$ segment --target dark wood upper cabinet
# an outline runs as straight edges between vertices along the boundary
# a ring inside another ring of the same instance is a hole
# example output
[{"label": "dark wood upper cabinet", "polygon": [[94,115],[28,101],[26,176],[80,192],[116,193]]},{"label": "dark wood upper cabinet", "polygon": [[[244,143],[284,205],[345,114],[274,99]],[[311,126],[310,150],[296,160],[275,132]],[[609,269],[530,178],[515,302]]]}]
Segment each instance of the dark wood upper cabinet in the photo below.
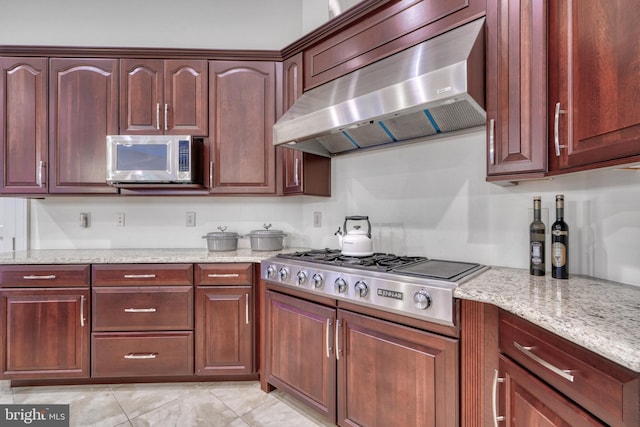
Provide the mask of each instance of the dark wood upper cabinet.
[{"label": "dark wood upper cabinet", "polygon": [[[297,195],[301,194],[321,196],[331,196],[331,159],[326,157],[316,155],[284,147],[278,147],[282,162],[282,186],[284,195]],[[283,62],[282,107],[283,113],[290,108],[303,93],[303,54],[299,53]]]},{"label": "dark wood upper cabinet", "polygon": [[416,44],[452,29],[464,23],[485,15],[485,0],[399,0],[385,2],[379,7],[342,25],[328,36],[304,50],[304,86],[305,90],[315,87]]},{"label": "dark wood upper cabinet", "polygon": [[547,17],[547,2],[528,0],[517,2],[505,0],[489,0],[487,4],[486,95],[487,125],[487,180],[504,179],[504,175],[531,173],[544,174],[547,170]]},{"label": "dark wood upper cabinet", "polygon": [[51,58],[50,62],[49,105],[50,122],[49,131],[50,156],[49,181],[49,193],[116,193],[117,189],[106,184],[106,152],[105,143],[107,135],[118,134],[118,59]]},{"label": "dark wood upper cabinet", "polygon": [[44,58],[34,58],[9,57],[0,59],[0,193],[11,194],[35,194],[47,192],[46,168],[48,160],[47,103],[48,73],[48,60]]},{"label": "dark wood upper cabinet", "polygon": [[275,122],[275,82],[276,78],[275,63],[270,61],[210,61],[209,68],[210,101],[209,105],[210,123],[212,131],[210,137],[210,192],[222,194],[274,194],[276,190],[275,179],[275,148],[272,142],[272,127]]},{"label": "dark wood upper cabinet", "polygon": [[163,134],[202,136],[208,135],[208,81],[206,60],[182,60],[136,59],[127,58],[121,60],[120,67],[121,72],[120,89],[120,134],[144,134],[148,135]]},{"label": "dark wood upper cabinet", "polygon": [[549,76],[549,118],[552,124],[549,134],[549,152],[551,169],[596,167],[618,159],[617,163],[640,160],[640,49],[638,23],[640,19],[640,8],[636,0],[597,0],[586,2],[562,0],[549,1]]}]

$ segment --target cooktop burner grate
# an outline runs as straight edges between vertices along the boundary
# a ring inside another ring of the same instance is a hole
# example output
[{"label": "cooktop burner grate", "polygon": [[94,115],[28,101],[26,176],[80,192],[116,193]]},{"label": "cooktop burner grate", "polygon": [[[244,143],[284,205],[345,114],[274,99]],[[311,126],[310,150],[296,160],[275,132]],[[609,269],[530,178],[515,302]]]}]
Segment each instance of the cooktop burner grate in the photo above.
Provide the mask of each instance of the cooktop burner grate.
[{"label": "cooktop burner grate", "polygon": [[405,267],[418,262],[428,260],[424,257],[400,256],[391,254],[381,253],[375,253],[369,256],[360,257],[348,256],[342,255],[340,250],[336,249],[322,249],[318,250],[314,250],[284,254],[279,254],[278,257],[290,259],[296,259],[337,266],[341,266],[379,271],[389,271],[396,268]]}]

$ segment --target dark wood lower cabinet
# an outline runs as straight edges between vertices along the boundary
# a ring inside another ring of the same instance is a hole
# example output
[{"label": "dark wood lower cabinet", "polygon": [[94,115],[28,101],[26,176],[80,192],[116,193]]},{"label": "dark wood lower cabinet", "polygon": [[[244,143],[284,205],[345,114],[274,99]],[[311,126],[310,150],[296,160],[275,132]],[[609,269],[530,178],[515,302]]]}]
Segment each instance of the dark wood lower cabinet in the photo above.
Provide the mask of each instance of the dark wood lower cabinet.
[{"label": "dark wood lower cabinet", "polygon": [[506,426],[547,426],[568,427],[591,426],[603,426],[607,425],[598,420],[568,399],[504,356],[500,356],[499,366],[501,375],[505,375],[503,385],[504,391],[500,405]]},{"label": "dark wood lower cabinet", "polygon": [[36,288],[1,290],[1,329],[4,335],[0,348],[2,363],[2,379],[63,378],[89,378],[89,337],[90,333],[89,314],[89,287],[85,288]]},{"label": "dark wood lower cabinet", "polygon": [[197,289],[195,313],[196,317],[196,338],[195,371],[196,375],[227,374],[248,374],[253,372],[253,317],[250,309],[252,290],[252,286],[217,286],[215,287],[201,287]]},{"label": "dark wood lower cabinet", "polygon": [[269,291],[266,294],[266,356],[266,374],[268,382],[296,397],[330,420],[336,420],[336,374],[335,339],[336,309]]},{"label": "dark wood lower cabinet", "polygon": [[433,426],[443,427],[459,425],[458,393],[458,339],[453,339],[338,309],[338,334],[336,349],[338,356],[338,424],[346,426],[409,426],[422,427]]},{"label": "dark wood lower cabinet", "polygon": [[266,291],[266,376],[270,384],[289,393],[324,415],[329,420],[344,426],[459,426],[458,391],[458,340],[453,339],[371,317],[273,292]]}]

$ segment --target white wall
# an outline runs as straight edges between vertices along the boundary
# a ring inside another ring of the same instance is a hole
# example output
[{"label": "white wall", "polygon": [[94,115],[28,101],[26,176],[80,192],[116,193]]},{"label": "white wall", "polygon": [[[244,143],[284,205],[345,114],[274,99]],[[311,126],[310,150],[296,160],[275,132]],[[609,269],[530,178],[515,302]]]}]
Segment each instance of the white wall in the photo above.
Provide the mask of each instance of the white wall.
[{"label": "white wall", "polygon": [[[42,45],[128,47],[167,47],[226,49],[280,49],[302,36],[302,0],[117,0],[101,1],[79,0],[0,0],[0,45]],[[326,0],[314,0],[324,3],[324,10],[328,10]]]},{"label": "white wall", "polygon": [[[206,242],[200,237],[222,225],[242,234],[261,227],[266,222],[288,233],[286,246],[338,247],[334,233],[347,215],[368,215],[372,223],[375,251],[478,262],[492,265],[528,268],[528,235],[533,195],[542,195],[547,230],[555,218],[554,194],[564,193],[566,202],[565,216],[570,228],[570,271],[640,286],[640,171],[598,170],[548,180],[527,182],[511,187],[502,187],[485,182],[484,131],[415,144],[339,157],[332,159],[332,197],[243,198],[175,198],[133,197],[53,198],[31,201],[31,248],[100,248],[147,247],[206,248]],[[90,212],[92,225],[85,230],[79,226],[79,212]],[[197,228],[184,227],[186,211],[196,212]],[[126,227],[115,227],[115,215],[118,211],[126,214]],[[313,227],[313,212],[322,212],[322,228]],[[248,238],[239,245],[249,247]],[[550,240],[547,235],[547,255]]]},{"label": "white wall", "polygon": [[[243,235],[257,229],[262,229],[264,224],[272,224],[271,228],[285,231],[288,235],[286,239],[287,246],[299,246],[303,244],[302,227],[302,207],[299,200],[292,198],[281,198],[259,197],[254,198],[182,197],[65,197],[31,201],[31,249],[131,248],[206,248],[206,241],[201,238],[208,233],[218,231],[217,227],[226,226],[228,231],[233,231]],[[185,212],[196,212],[196,227],[185,227]],[[90,227],[80,228],[80,212],[90,213]],[[125,227],[116,226],[116,213],[125,213]],[[249,238],[239,240],[239,247],[250,247]]]},{"label": "white wall", "polygon": [[[513,187],[501,187],[485,181],[485,136],[483,131],[460,136],[448,137],[435,141],[335,158],[333,165],[333,197],[329,201],[305,200],[303,211],[303,227],[310,240],[320,246],[335,246],[333,232],[343,223],[345,215],[368,215],[373,223],[374,249],[378,251],[479,262],[492,265],[528,268],[528,228],[531,220],[532,196],[541,194],[543,209],[547,209],[547,232],[555,217],[555,194],[565,194],[565,218],[570,228],[570,271],[640,286],[640,170],[597,170],[548,180],[525,182]],[[313,212],[322,212],[324,221],[323,228],[313,228]],[[547,265],[549,265],[550,238],[547,234]]]}]

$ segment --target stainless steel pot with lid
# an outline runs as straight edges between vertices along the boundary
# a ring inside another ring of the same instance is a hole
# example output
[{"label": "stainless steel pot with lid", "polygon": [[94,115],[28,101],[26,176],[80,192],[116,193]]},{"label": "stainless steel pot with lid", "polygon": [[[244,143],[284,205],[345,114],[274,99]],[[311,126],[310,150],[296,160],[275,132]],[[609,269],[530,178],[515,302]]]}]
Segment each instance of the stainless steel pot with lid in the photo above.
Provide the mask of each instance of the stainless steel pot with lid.
[{"label": "stainless steel pot with lid", "polygon": [[283,247],[283,239],[287,234],[280,230],[269,230],[272,224],[263,224],[263,230],[253,230],[246,236],[250,237],[251,249],[255,251],[270,251],[281,250]]},{"label": "stainless steel pot with lid", "polygon": [[206,236],[202,236],[202,238],[206,238],[207,242],[208,250],[213,252],[224,251],[233,251],[237,250],[237,246],[238,240],[241,236],[234,232],[226,232],[227,226],[220,226],[216,228],[221,231],[217,232],[209,232]]}]

